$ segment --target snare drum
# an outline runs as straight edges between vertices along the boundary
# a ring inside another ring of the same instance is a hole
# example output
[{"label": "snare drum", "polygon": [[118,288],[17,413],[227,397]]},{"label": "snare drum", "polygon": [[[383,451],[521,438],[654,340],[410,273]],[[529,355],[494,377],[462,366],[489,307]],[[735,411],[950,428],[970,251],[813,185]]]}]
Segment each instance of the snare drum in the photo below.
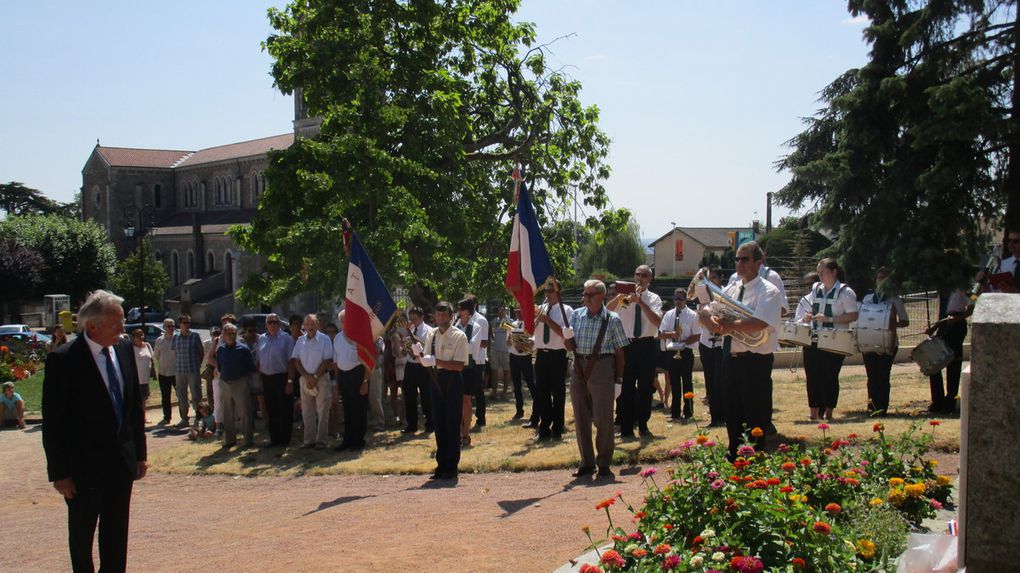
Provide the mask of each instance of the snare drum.
[{"label": "snare drum", "polygon": [[892,354],[897,345],[896,331],[892,323],[893,315],[892,304],[861,304],[854,332],[858,349],[863,353],[872,353],[885,355]]},{"label": "snare drum", "polygon": [[857,353],[855,338],[853,332],[849,330],[829,328],[819,328],[815,330],[817,337],[817,348],[823,350],[841,355],[848,356]]},{"label": "snare drum", "polygon": [[782,323],[780,327],[779,338],[780,342],[788,345],[811,346],[811,327],[805,323],[800,323],[791,321],[787,321]]},{"label": "snare drum", "polygon": [[918,364],[922,373],[928,376],[934,375],[947,366],[955,359],[955,354],[941,338],[930,338],[917,345],[911,352],[910,356],[911,360]]}]

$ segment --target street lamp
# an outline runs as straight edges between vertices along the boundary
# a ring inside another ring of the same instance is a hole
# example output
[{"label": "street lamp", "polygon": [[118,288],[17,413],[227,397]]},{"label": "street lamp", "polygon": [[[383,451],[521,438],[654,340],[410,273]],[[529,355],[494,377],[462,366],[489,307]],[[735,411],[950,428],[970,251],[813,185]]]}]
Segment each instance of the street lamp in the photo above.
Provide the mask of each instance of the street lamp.
[{"label": "street lamp", "polygon": [[[140,318],[144,318],[144,237],[148,229],[154,226],[155,213],[153,207],[147,203],[140,206],[130,205],[124,208],[124,218],[127,224],[124,229],[124,235],[129,238],[136,237],[137,251],[139,262],[139,274],[138,278],[139,290],[139,306]],[[138,222],[137,228],[133,223]],[[145,217],[148,211],[148,218]]]}]

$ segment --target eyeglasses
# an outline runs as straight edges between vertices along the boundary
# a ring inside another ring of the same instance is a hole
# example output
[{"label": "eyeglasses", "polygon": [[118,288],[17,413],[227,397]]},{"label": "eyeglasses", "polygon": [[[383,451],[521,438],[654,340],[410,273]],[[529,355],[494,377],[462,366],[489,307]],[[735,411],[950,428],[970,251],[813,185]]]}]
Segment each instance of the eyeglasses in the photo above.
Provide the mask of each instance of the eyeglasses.
[{"label": "eyeglasses", "polygon": [[583,298],[592,298],[605,293],[599,292],[584,292],[582,295]]},{"label": "eyeglasses", "polygon": [[735,261],[738,262],[748,262],[753,260],[754,259],[750,256],[742,256],[738,257],[735,257]]}]

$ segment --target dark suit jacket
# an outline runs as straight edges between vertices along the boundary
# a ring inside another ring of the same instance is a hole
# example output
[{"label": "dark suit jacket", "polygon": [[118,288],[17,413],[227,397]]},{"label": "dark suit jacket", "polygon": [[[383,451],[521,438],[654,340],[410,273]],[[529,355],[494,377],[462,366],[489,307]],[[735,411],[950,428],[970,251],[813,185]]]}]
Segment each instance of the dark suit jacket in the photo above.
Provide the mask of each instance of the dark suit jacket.
[{"label": "dark suit jacket", "polygon": [[43,444],[47,460],[48,477],[51,482],[70,477],[78,484],[103,482],[115,477],[137,478],[137,462],[146,460],[147,453],[145,440],[143,403],[138,387],[138,375],[131,342],[124,340],[113,346],[124,381],[123,395],[125,406],[124,419],[119,428],[111,397],[83,334],[74,341],[61,347],[48,354],[44,375],[42,405],[43,423]]}]

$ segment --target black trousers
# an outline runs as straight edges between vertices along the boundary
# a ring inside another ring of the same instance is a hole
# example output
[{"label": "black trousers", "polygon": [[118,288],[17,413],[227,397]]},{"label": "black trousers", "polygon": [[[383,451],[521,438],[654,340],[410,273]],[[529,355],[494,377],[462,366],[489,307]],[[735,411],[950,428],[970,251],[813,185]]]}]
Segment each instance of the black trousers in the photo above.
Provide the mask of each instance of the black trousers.
[{"label": "black trousers", "polygon": [[721,374],[722,366],[722,347],[711,348],[699,342],[699,354],[702,365],[706,388],[706,395],[709,401],[710,419],[711,424],[725,423],[725,395],[723,391]]},{"label": "black trousers", "polygon": [[365,435],[367,428],[368,396],[360,393],[361,386],[365,378],[364,374],[365,368],[363,364],[347,371],[340,371],[339,385],[343,400],[344,422],[344,434],[340,447],[357,448],[363,448],[365,444]]},{"label": "black trousers", "polygon": [[658,341],[653,337],[631,339],[629,345],[625,347],[625,363],[621,394],[617,404],[619,411],[618,415],[621,427],[621,435],[633,435],[635,425],[642,431],[647,431],[647,423],[651,415],[651,404],[654,388],[656,361],[659,350]]},{"label": "black trousers", "polygon": [[754,428],[760,428],[764,431],[769,418],[767,394],[768,388],[767,382],[771,375],[774,359],[774,354],[755,354],[746,352],[739,355],[728,357],[723,375],[723,390],[726,402],[726,421],[729,444],[729,454],[731,461],[736,458],[737,449],[742,442],[744,433],[748,433],[748,438],[757,450],[761,450],[765,443],[765,435],[755,439],[749,435]]},{"label": "black trousers", "polygon": [[404,379],[402,383],[402,390],[404,398],[404,416],[409,430],[416,431],[418,427],[418,415],[419,395],[421,398],[421,409],[425,420],[426,428],[432,428],[431,399],[429,392],[429,384],[430,376],[427,369],[420,364],[408,362],[405,367]]},{"label": "black trousers", "polygon": [[435,439],[437,444],[436,459],[438,472],[457,472],[460,458],[460,431],[463,401],[463,381],[461,372],[438,369],[436,373],[436,379],[430,383],[430,391]]},{"label": "black trousers", "polygon": [[963,358],[963,344],[967,334],[967,325],[965,321],[949,325],[941,326],[936,335],[944,340],[947,345],[955,354],[955,358],[946,368],[945,388],[943,388],[943,378],[941,370],[930,377],[930,385],[933,409],[949,412],[955,409],[955,400],[959,390]]},{"label": "black trousers", "polygon": [[523,416],[524,408],[524,402],[522,384],[523,379],[532,398],[533,403],[531,421],[536,424],[538,420],[537,411],[534,404],[535,398],[535,378],[534,367],[531,355],[520,355],[510,354],[510,359],[509,357],[511,377],[513,384],[516,407],[516,413]]},{"label": "black trousers", "polygon": [[269,375],[260,374],[266,405],[267,427],[270,438],[270,445],[281,446],[288,446],[291,441],[293,425],[293,397],[286,394],[287,373]]},{"label": "black trousers", "polygon": [[868,411],[874,415],[883,416],[887,414],[889,406],[889,399],[891,386],[890,381],[891,369],[895,359],[895,355],[898,349],[894,348],[891,354],[886,355],[873,353],[863,353],[863,360],[867,375],[868,405]]},{"label": "black trousers", "polygon": [[816,348],[817,347],[804,347],[804,366],[809,408],[835,408],[838,402],[839,392],[839,375],[845,356]]},{"label": "black trousers", "polygon": [[487,364],[476,364],[469,367],[474,369],[476,380],[474,391],[476,424],[486,426],[486,409],[487,403],[485,389],[486,384],[485,380],[487,368]]},{"label": "black trousers", "polygon": [[538,411],[538,436],[561,436],[564,428],[564,414],[566,393],[567,353],[565,349],[557,350],[540,349],[537,353],[535,365],[535,407]]},{"label": "black trousers", "polygon": [[[76,480],[76,495],[70,500],[65,499],[68,510],[68,539],[72,569],[75,573],[95,571],[93,560],[93,544],[98,523],[99,534],[98,551],[102,572],[124,572],[126,568],[130,501],[133,481],[126,470],[91,483],[83,483]],[[124,464],[119,460],[114,460],[110,463]]]},{"label": "black trousers", "polygon": [[693,416],[693,400],[684,399],[683,394],[693,391],[693,382],[692,377],[694,361],[694,355],[692,350],[688,348],[681,351],[679,360],[671,355],[669,362],[669,371],[671,391],[673,397],[671,405],[671,417],[676,418],[689,418]]},{"label": "black trousers", "polygon": [[161,404],[163,415],[163,419],[170,420],[172,411],[172,392],[175,387],[175,376],[170,376],[158,375],[158,380],[161,396]]}]

